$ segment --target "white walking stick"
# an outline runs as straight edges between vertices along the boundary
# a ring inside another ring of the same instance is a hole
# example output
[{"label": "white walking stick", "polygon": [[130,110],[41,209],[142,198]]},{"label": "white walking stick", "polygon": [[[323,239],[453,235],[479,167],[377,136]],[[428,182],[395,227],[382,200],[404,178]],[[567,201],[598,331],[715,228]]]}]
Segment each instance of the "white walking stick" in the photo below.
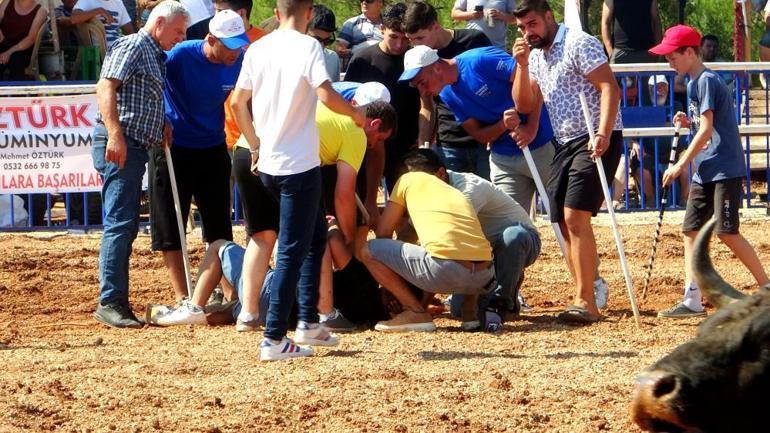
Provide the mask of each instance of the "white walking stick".
[{"label": "white walking stick", "polygon": [[[631,306],[637,327],[641,328],[641,322],[630,273],[624,250],[622,239],[617,224],[607,180],[604,170],[603,163],[601,157],[597,157],[595,161],[599,175],[609,215],[624,275]],[[585,94],[582,91],[579,95],[586,125],[592,145],[595,140],[595,133]]]},{"label": "white walking stick", "polygon": [[[538,172],[530,150],[529,150],[528,146],[523,148],[523,152],[526,162],[535,182],[537,190],[543,203],[550,222],[551,218],[550,202],[544,186]],[[565,241],[559,224],[555,222],[551,222],[552,227],[564,258],[568,265],[568,269],[572,272],[568,258]]]},{"label": "white walking stick", "polygon": [[369,225],[370,217],[370,216],[367,210],[357,193],[354,193],[355,201],[358,208],[361,213],[365,223]]},{"label": "white walking stick", "polygon": [[187,249],[186,240],[185,225],[182,216],[180,203],[172,157],[170,150],[170,147],[166,146],[164,148],[171,186],[180,240],[182,254],[183,256],[184,266],[187,288],[188,298],[191,299],[193,290],[190,267],[190,262]]}]

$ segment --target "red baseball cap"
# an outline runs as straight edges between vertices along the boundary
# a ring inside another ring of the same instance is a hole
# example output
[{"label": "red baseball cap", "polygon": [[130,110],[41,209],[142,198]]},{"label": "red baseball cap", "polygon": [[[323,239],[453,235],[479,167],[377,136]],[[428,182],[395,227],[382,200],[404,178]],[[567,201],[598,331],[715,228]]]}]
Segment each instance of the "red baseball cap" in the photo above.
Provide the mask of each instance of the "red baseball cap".
[{"label": "red baseball cap", "polygon": [[680,24],[667,29],[661,42],[649,50],[650,53],[656,55],[667,55],[679,48],[684,47],[696,47],[700,46],[701,36],[698,31],[691,27]]}]

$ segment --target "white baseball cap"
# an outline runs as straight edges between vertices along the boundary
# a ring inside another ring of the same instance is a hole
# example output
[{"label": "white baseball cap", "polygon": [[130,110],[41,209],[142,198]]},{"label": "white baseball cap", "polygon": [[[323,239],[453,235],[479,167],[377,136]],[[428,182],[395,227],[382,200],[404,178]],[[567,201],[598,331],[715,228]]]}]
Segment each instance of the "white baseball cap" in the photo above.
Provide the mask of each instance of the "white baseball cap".
[{"label": "white baseball cap", "polygon": [[399,82],[410,81],[418,74],[423,67],[431,65],[438,61],[439,57],[436,50],[424,45],[419,45],[410,49],[405,53],[404,60],[404,71],[399,78]]},{"label": "white baseball cap", "polygon": [[661,74],[657,75],[650,76],[648,83],[649,86],[654,86],[657,84],[664,84],[668,85],[668,81],[666,76]]},{"label": "white baseball cap", "polygon": [[230,9],[217,12],[212,18],[209,23],[209,33],[218,39],[229,49],[233,50],[245,47],[250,43],[245,30],[242,17]]},{"label": "white baseball cap", "polygon": [[391,99],[391,95],[388,89],[382,84],[378,82],[368,82],[360,85],[356,90],[353,98],[359,106],[365,105],[377,101],[382,101],[390,103]]}]

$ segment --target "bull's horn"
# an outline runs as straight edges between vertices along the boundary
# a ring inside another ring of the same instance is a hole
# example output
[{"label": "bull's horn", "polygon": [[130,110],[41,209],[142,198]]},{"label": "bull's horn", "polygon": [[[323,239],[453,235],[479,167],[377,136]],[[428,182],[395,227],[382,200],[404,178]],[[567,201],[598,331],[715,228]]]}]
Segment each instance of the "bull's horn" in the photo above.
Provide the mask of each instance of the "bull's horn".
[{"label": "bull's horn", "polygon": [[700,231],[697,236],[694,243],[692,263],[692,275],[697,285],[702,291],[708,301],[713,305],[720,308],[746,296],[726,282],[718,273],[714,267],[709,256],[710,239],[717,220],[713,217]]}]

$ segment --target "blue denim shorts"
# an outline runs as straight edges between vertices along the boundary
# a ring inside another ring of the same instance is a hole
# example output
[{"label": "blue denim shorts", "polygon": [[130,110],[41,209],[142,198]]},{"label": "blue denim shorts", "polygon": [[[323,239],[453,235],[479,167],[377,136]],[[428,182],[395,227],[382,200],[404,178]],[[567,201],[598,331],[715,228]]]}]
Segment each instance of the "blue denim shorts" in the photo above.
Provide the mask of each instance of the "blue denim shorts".
[{"label": "blue denim shorts", "polygon": [[[232,310],[233,318],[237,320],[242,307],[240,300],[243,298],[243,285],[242,272],[245,253],[245,249],[239,245],[233,242],[227,242],[219,249],[218,253],[221,263],[221,267],[224,278],[236,289],[238,298]],[[259,324],[264,325],[266,315],[269,302],[269,288],[273,270],[269,270],[260,293],[259,306]]]}]

